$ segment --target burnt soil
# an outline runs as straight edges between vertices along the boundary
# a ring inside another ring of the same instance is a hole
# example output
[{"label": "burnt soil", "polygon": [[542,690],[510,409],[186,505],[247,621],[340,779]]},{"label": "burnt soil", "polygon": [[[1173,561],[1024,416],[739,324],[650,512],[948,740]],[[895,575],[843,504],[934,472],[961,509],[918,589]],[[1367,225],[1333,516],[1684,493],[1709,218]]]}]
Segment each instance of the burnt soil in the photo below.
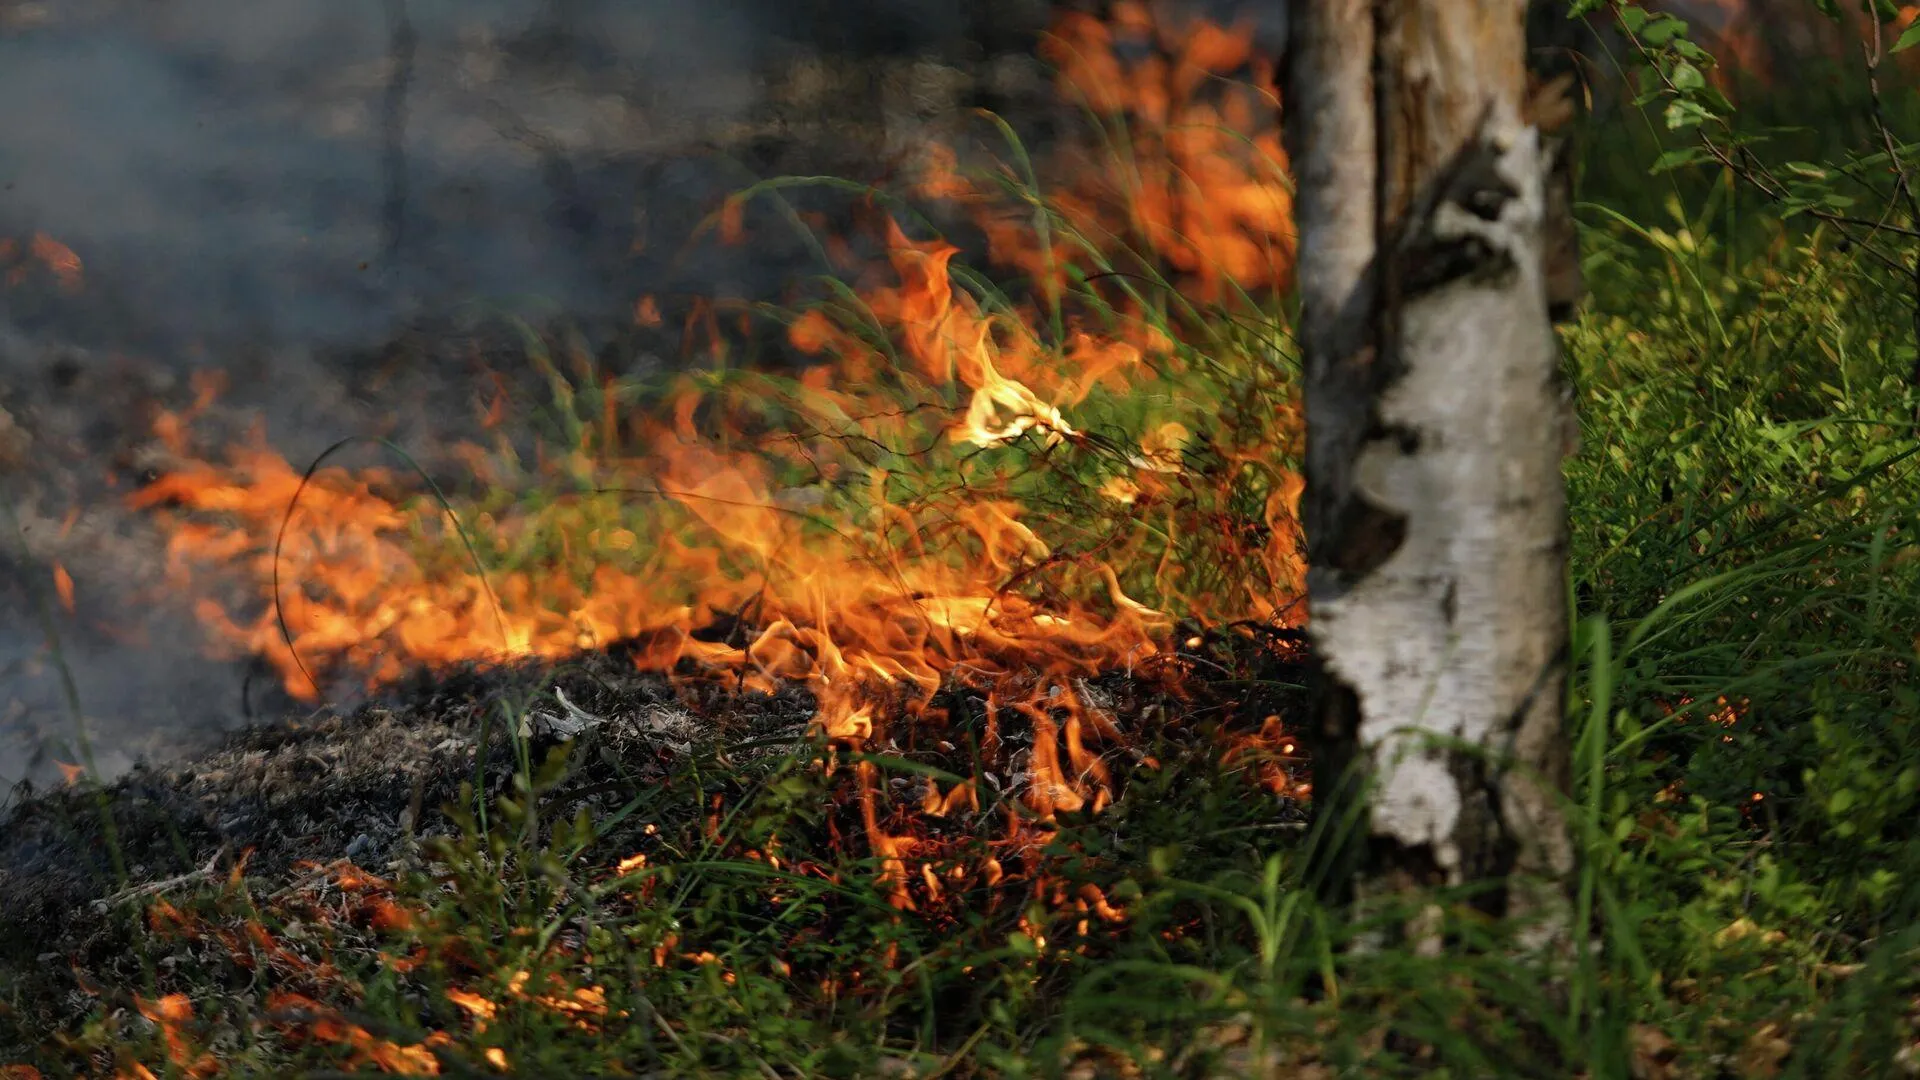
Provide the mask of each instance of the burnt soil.
[{"label": "burnt soil", "polygon": [[[638,792],[669,786],[696,759],[721,789],[739,790],[801,755],[827,753],[808,732],[815,704],[804,688],[750,693],[727,681],[677,679],[639,670],[618,646],[558,665],[536,664],[422,674],[349,711],[326,708],[233,733],[214,752],[177,764],[141,765],[106,786],[79,784],[47,791],[21,784],[0,811],[0,1060],[12,1060],[101,1007],[102,987],[139,987],[151,977],[142,917],[158,898],[180,899],[200,885],[241,884],[254,899],[283,896],[342,860],[370,873],[398,877],[428,868],[431,837],[454,837],[455,817],[474,796],[504,794],[559,746],[568,756],[566,775],[541,797],[542,818],[615,820],[594,844],[610,852],[645,850],[642,822],[613,814]],[[1173,658],[1181,678],[1116,673],[1076,681],[1080,698],[1113,722],[1129,745],[1101,747],[1122,803],[1136,765],[1152,754],[1162,775],[1183,757],[1217,767],[1225,732],[1256,732],[1269,714],[1297,718],[1303,673],[1297,639],[1261,634],[1208,634],[1201,652]],[[1032,734],[1003,708],[992,755],[981,756],[985,695],[956,687],[935,698],[946,719],[937,725],[896,722],[866,751],[983,781],[981,808],[925,824],[958,837],[993,830],[1026,781]],[[849,839],[862,835],[858,800],[848,788],[813,826]],[[905,771],[885,782],[900,809],[918,802],[921,781]],[[1277,766],[1303,777],[1306,763],[1292,758]],[[701,795],[686,809],[702,815]]]}]

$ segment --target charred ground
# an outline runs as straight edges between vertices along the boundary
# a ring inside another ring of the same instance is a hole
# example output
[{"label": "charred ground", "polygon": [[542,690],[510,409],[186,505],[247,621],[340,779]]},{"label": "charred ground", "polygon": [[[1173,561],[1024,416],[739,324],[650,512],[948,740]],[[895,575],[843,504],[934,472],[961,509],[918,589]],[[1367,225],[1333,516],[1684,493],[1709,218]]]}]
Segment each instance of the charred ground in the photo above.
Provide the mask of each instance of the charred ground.
[{"label": "charred ground", "polygon": [[[1081,882],[1119,881],[1130,860],[1167,841],[1208,843],[1163,817],[1170,791],[1187,799],[1245,801],[1240,823],[1250,832],[1304,826],[1304,806],[1292,800],[1251,797],[1276,775],[1299,779],[1306,764],[1285,744],[1260,742],[1263,719],[1299,711],[1302,670],[1297,641],[1216,635],[1178,660],[1189,676],[1178,681],[1113,673],[1083,682],[1081,692],[1140,742],[1111,749],[1120,779],[1106,812],[1059,815],[1037,843],[1008,824],[1029,817],[1021,804],[1033,734],[1013,712],[993,719],[986,694],[956,687],[935,699],[945,723],[896,719],[872,746],[830,747],[809,730],[815,704],[803,689],[748,694],[722,680],[689,682],[637,671],[620,647],[555,666],[525,665],[420,676],[349,712],[322,708],[233,734],[213,753],[165,766],[142,765],[105,787],[15,788],[0,827],[0,1058],[29,1059],[48,1031],[66,1030],[135,986],[162,992],[183,973],[205,963],[245,980],[255,958],[227,955],[206,937],[159,934],[153,905],[240,904],[281,931],[293,903],[327,893],[343,869],[408,884],[428,895],[457,876],[444,844],[473,843],[474,811],[515,796],[542,822],[593,821],[592,836],[567,864],[584,869],[644,852],[659,863],[756,860],[768,834],[789,863],[844,882],[851,894],[795,930],[834,937],[834,927],[886,898],[886,867],[863,844],[863,807],[851,774],[866,761],[886,774],[877,813],[890,820],[917,819],[916,835],[938,853],[942,872],[997,853],[1004,879],[931,892],[914,876],[907,891],[929,926],[966,929],[1011,925],[1029,901]],[[980,776],[978,804],[934,816],[921,813],[929,779]],[[503,880],[537,871],[534,852],[494,849]],[[285,985],[319,992],[305,972],[279,971]],[[589,910],[567,924],[582,933],[598,914]]]}]

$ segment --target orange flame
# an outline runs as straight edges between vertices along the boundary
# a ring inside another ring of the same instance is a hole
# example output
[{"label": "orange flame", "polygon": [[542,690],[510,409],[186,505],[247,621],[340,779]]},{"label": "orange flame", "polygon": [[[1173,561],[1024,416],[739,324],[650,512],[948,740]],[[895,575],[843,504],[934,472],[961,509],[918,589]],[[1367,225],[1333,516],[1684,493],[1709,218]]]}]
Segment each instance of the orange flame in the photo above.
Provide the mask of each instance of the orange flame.
[{"label": "orange flame", "polygon": [[10,238],[0,238],[0,264],[8,264],[1,279],[8,287],[18,286],[27,281],[36,264],[52,275],[61,290],[69,293],[78,292],[84,285],[83,261],[67,245],[43,233],[34,233],[23,248]]},{"label": "orange flame", "polygon": [[414,1075],[440,1075],[440,1063],[432,1050],[451,1045],[453,1038],[444,1032],[430,1032],[421,1043],[401,1044],[375,1036],[365,1028],[348,1020],[337,1011],[301,994],[288,991],[277,991],[269,997],[268,1010],[290,1031],[297,1031],[316,1041],[343,1044],[351,1048],[351,1063],[355,1065],[370,1064],[381,1072]]},{"label": "orange flame", "polygon": [[53,576],[57,598],[64,610],[71,614],[75,611],[75,594],[73,578],[62,564],[55,563],[53,567]]},{"label": "orange flame", "polygon": [[[218,1061],[208,1052],[195,1053],[184,1029],[193,1019],[193,1006],[185,993],[172,993],[151,1002],[135,994],[136,1007],[141,1015],[160,1029],[165,1043],[168,1061],[186,1076],[196,1078],[214,1075],[219,1069]],[[149,1074],[144,1066],[136,1063],[133,1067],[136,1074]]]},{"label": "orange flame", "polygon": [[[818,306],[790,322],[788,343],[817,362],[796,377],[684,378],[653,414],[619,415],[610,393],[575,445],[531,473],[509,452],[466,446],[462,455],[496,486],[543,480],[661,499],[638,517],[616,496],[584,494],[539,513],[499,509],[465,521],[475,553],[457,540],[441,505],[410,493],[384,470],[321,469],[307,482],[259,437],[214,462],[187,463],[129,497],[168,529],[168,572],[225,651],[267,658],[291,695],[314,698],[321,672],[390,681],[414,666],[521,657],[554,658],[624,640],[650,669],[736,678],[751,689],[795,682],[813,692],[818,730],[850,747],[890,736],[902,717],[936,721],[935,692],[954,683],[987,692],[989,717],[1030,727],[1020,796],[1037,818],[1107,805],[1115,782],[1100,749],[1122,739],[1112,720],[1080,699],[1077,678],[1164,660],[1176,615],[1205,623],[1290,621],[1301,580],[1297,475],[1278,466],[1299,428],[1290,406],[1276,405],[1244,432],[1224,428],[1217,408],[1129,403],[1129,387],[1193,371],[1180,322],[1155,313],[1162,298],[1068,305],[1066,284],[1117,266],[1156,266],[1197,305],[1284,288],[1292,263],[1291,203],[1275,124],[1271,65],[1253,54],[1250,32],[1198,22],[1159,27],[1140,5],[1122,4],[1113,27],[1068,14],[1049,48],[1065,86],[1134,133],[1126,177],[1066,154],[1069,186],[1054,198],[1063,225],[1041,235],[1027,200],[1012,206],[962,175],[951,151],[932,154],[921,193],[963,203],[986,232],[994,259],[1038,282],[1035,301],[1015,304],[955,279],[956,246],[884,223],[885,276],[859,291],[858,310]],[[903,909],[913,888],[942,892],[902,815],[979,806],[974,783],[897,804],[865,762],[855,769],[868,840]],[[1209,584],[1175,547],[1200,543],[1235,560],[1222,584]],[[1080,467],[1105,473],[1074,499],[1054,498],[1033,477],[1075,484]],[[185,457],[189,415],[167,414],[155,432]],[[718,218],[726,239],[744,240],[744,200],[730,197]],[[718,348],[724,339],[713,307],[697,305],[687,321]],[[1116,401],[1147,417],[1135,436],[1114,436]],[[723,618],[752,631],[724,643],[694,636]],[[1164,56],[1122,63],[1118,44],[1153,42]],[[1252,86],[1218,93],[1224,76],[1246,67]],[[658,305],[642,297],[635,322],[658,321]],[[977,872],[991,885],[1007,872],[990,859]],[[215,598],[236,584],[248,599],[234,605]],[[1250,475],[1257,520],[1241,509]]]},{"label": "orange flame", "polygon": [[83,269],[81,260],[69,247],[51,237],[37,232],[30,241],[29,250],[55,277],[61,287],[68,291],[78,291],[83,285]]}]

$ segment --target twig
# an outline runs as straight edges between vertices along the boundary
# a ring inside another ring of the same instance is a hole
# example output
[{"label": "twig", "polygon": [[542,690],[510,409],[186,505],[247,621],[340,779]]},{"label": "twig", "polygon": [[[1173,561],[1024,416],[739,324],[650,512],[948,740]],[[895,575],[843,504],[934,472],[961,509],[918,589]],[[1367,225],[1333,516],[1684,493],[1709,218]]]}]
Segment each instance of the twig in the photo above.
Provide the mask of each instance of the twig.
[{"label": "twig", "polygon": [[[1871,20],[1872,34],[1870,46],[1863,43],[1866,61],[1866,73],[1874,123],[1881,138],[1895,179],[1895,194],[1904,197],[1914,222],[1920,225],[1920,194],[1915,191],[1887,120],[1878,78],[1879,65],[1884,56],[1881,23],[1877,16]],[[1913,309],[1913,326],[1916,354],[1908,379],[1910,386],[1920,387],[1920,257],[1915,257],[1910,269],[1914,292]]]},{"label": "twig", "polygon": [[[733,1047],[743,1053],[755,1063],[761,1075],[769,1080],[781,1080],[779,1073],[766,1061],[731,1037],[718,1032],[708,1031],[699,1031],[695,1033]],[[665,1021],[661,1019],[656,1011],[654,1015],[657,1021],[664,1025]]]},{"label": "twig", "polygon": [[224,843],[202,867],[170,878],[127,888],[94,902],[95,911],[102,914],[124,901],[158,894],[183,885],[209,878],[228,849]]},{"label": "twig", "polygon": [[938,1068],[927,1076],[925,1080],[936,1080],[957,1068],[965,1058],[986,1034],[990,1028],[990,1024],[982,1024],[951,1054],[943,1062]]},{"label": "twig", "polygon": [[[1702,130],[1699,144],[1718,165],[1742,179],[1771,201],[1783,201],[1788,197],[1786,187],[1745,145],[1723,146]],[[1914,274],[1914,269],[1888,253],[1872,242],[1875,235],[1888,230],[1906,236],[1906,231],[1892,226],[1887,222],[1867,222],[1817,206],[1807,206],[1802,211],[1809,217],[1833,226],[1844,239],[1891,271]],[[1637,38],[1631,38],[1632,43],[1650,70],[1654,71],[1668,94],[1677,97],[1682,93],[1669,73],[1661,69],[1651,48]],[[1854,231],[1861,228],[1868,230],[1864,238]],[[1720,126],[1727,127],[1726,120],[1719,119]]]},{"label": "twig", "polygon": [[313,869],[270,895],[267,899],[267,903],[271,904],[297,892],[318,881],[323,881],[341,869],[352,864],[348,859],[336,859],[323,866]]}]

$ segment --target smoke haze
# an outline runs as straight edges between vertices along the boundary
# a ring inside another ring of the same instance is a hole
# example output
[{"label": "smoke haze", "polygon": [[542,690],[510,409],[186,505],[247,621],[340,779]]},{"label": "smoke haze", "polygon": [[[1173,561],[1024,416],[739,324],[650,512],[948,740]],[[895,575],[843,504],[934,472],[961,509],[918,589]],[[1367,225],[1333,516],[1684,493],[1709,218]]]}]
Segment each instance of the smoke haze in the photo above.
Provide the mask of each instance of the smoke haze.
[{"label": "smoke haze", "polygon": [[[103,771],[118,772],[139,755],[180,750],[243,719],[245,670],[204,658],[187,606],[164,599],[159,537],[119,500],[158,460],[148,435],[152,408],[188,402],[195,372],[219,371],[227,387],[203,423],[237,441],[257,419],[297,466],[343,435],[383,434],[426,454],[473,415],[476,359],[446,331],[505,314],[565,321],[599,343],[622,331],[638,295],[772,297],[814,267],[798,238],[756,233],[749,249],[692,241],[695,225],[728,193],[761,176],[799,171],[879,178],[891,154],[925,145],[925,122],[978,105],[1014,110],[1046,97],[1046,77],[1029,57],[1050,10],[1044,0],[278,0],[0,0],[0,243],[43,235],[69,247],[84,265],[84,287],[70,291],[40,272],[0,289],[0,490],[21,526],[0,518],[0,779],[52,775],[52,759],[73,760],[72,724],[37,612],[50,604]],[[1217,17],[1252,12],[1270,49],[1285,35],[1285,4],[1188,3]],[[57,565],[77,583],[75,611],[60,611],[51,583]],[[629,349],[621,363],[671,363]]]}]

